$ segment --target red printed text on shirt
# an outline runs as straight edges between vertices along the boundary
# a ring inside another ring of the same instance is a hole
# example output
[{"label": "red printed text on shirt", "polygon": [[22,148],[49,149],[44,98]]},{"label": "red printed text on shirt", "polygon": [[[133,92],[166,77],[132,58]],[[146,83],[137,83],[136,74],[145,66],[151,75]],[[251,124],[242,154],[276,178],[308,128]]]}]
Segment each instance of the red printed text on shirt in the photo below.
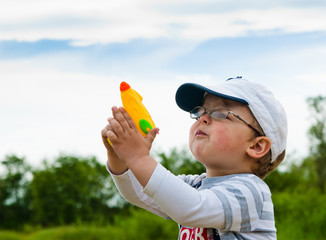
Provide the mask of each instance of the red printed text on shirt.
[{"label": "red printed text on shirt", "polygon": [[182,240],[210,240],[214,239],[213,235],[211,231],[208,231],[211,229],[201,228],[194,228],[182,227],[180,230],[179,235],[179,239]]}]

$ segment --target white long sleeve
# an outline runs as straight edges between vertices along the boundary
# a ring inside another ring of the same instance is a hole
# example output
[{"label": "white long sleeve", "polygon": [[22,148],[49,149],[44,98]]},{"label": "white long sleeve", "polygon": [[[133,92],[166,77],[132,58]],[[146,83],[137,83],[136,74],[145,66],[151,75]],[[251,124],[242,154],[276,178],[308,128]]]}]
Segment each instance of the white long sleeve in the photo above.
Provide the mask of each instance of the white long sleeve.
[{"label": "white long sleeve", "polygon": [[181,225],[211,228],[223,228],[224,224],[224,216],[223,207],[221,202],[214,193],[208,190],[199,191],[184,182],[181,178],[177,177],[168,171],[163,166],[158,165],[146,187],[142,191],[153,199],[167,215]]},{"label": "white long sleeve", "polygon": [[[125,199],[136,205],[163,217],[169,217],[173,219],[178,223],[184,226],[200,228],[211,228],[218,229],[221,239],[235,239],[239,236],[249,239],[276,239],[276,233],[273,208],[271,196],[268,186],[260,179],[252,174],[237,174],[220,177],[208,178],[204,178],[201,176],[176,176],[171,173],[162,166],[158,164],[145,188],[142,188],[130,170],[119,176],[112,175],[113,179],[121,194]],[[199,189],[193,188],[198,181],[201,185]]]},{"label": "white long sleeve", "polygon": [[129,202],[134,205],[145,209],[151,212],[164,218],[168,218],[168,217],[158,206],[150,197],[142,192],[142,187],[137,180],[133,174],[130,170],[127,171],[121,175],[116,175],[111,172],[108,166],[107,167],[108,171],[109,171],[116,186],[123,198]]}]

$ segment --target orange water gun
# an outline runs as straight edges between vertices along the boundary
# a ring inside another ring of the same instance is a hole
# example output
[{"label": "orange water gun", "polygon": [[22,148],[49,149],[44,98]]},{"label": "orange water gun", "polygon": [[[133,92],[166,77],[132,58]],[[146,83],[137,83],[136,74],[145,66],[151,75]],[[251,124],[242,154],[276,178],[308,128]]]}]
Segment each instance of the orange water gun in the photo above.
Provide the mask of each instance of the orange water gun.
[{"label": "orange water gun", "polygon": [[[121,82],[120,85],[121,98],[124,109],[125,109],[133,120],[139,132],[145,137],[150,130],[155,127],[155,125],[150,115],[145,107],[142,102],[142,97],[138,92],[131,88],[129,84],[125,82]],[[111,144],[109,140],[108,140],[110,144]]]}]

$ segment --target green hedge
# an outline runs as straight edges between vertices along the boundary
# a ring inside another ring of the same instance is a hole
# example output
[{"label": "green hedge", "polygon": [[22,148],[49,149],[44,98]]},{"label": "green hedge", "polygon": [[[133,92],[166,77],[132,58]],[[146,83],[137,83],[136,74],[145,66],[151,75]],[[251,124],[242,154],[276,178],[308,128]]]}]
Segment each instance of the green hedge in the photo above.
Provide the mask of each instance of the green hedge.
[{"label": "green hedge", "polygon": [[140,239],[144,240],[149,239],[163,240],[170,239],[177,239],[178,235],[178,228],[176,223],[171,220],[166,220],[140,209],[133,209],[130,215],[115,216],[114,222],[110,225],[104,226],[67,226],[38,230],[29,234],[19,234],[14,232],[6,231],[0,232],[0,239],[3,240],[76,240],[121,240]]},{"label": "green hedge", "polygon": [[305,192],[283,193],[274,194],[273,199],[275,212],[276,224],[278,231],[278,239],[281,240],[291,239],[300,240],[322,240],[326,239],[326,195],[320,193],[320,191],[316,189],[310,189]]}]

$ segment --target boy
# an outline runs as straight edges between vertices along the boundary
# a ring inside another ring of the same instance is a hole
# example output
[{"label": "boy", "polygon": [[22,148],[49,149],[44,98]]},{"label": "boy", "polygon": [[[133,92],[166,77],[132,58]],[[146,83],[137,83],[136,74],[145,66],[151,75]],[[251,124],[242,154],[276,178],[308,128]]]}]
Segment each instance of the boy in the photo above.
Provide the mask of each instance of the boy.
[{"label": "boy", "polygon": [[[262,179],[276,167],[284,159],[285,153],[287,129],[286,115],[282,106],[274,97],[272,93],[262,86],[237,77],[216,86],[210,87],[189,83],[180,86],[176,94],[176,102],[181,109],[190,112],[190,117],[197,120],[190,128],[189,141],[189,147],[195,158],[206,167],[206,173],[199,175],[183,176],[175,176],[154,160],[149,154],[150,150],[158,129],[152,129],[144,139],[138,132],[132,120],[123,108],[112,107],[113,118],[108,119],[109,124],[102,130],[102,138],[108,154],[108,161],[107,165],[117,187],[124,198],[133,204],[166,218],[172,218],[180,225],[179,239],[276,239],[276,233],[272,200],[270,190]],[[112,148],[107,142],[107,137],[112,142]]]}]

